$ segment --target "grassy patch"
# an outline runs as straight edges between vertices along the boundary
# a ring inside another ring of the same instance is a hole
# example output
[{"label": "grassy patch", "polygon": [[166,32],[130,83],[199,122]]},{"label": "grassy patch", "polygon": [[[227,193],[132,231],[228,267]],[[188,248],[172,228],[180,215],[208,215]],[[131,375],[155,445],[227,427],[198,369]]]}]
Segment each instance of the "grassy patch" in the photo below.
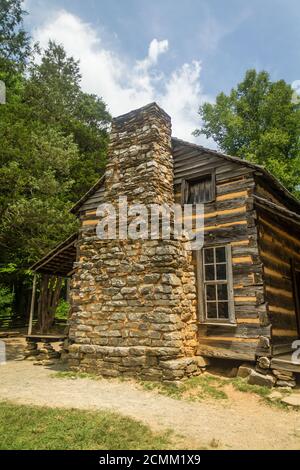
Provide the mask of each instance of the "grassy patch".
[{"label": "grassy patch", "polygon": [[248,384],[244,379],[240,378],[236,378],[231,380],[231,382],[235,389],[241,392],[249,393],[253,393],[261,397],[265,403],[271,406],[274,406],[278,408],[287,410],[288,406],[284,403],[282,403],[280,399],[271,400],[269,397],[272,392],[272,389],[263,386],[253,385]]},{"label": "grassy patch", "polygon": [[65,371],[59,371],[52,374],[51,373],[51,378],[72,379],[70,380],[79,379],[87,379],[85,378],[96,380],[100,380],[103,378],[99,375],[85,372]]},{"label": "grassy patch", "polygon": [[[269,396],[272,391],[270,388],[262,386],[248,384],[245,379],[237,377],[232,379],[226,378],[221,378],[215,375],[205,373],[205,374],[196,377],[192,377],[176,384],[166,384],[162,382],[143,381],[139,382],[143,389],[149,391],[154,391],[162,395],[178,400],[199,401],[209,399],[223,400],[229,398],[227,392],[231,395],[226,386],[232,385],[237,390],[241,392],[258,395],[262,399],[265,404],[276,407],[281,409],[288,410],[288,405],[282,403],[280,399],[270,399]],[[101,376],[94,374],[81,372],[61,371],[51,375],[51,377],[58,378],[74,379],[81,378],[86,378],[96,380],[102,380]],[[112,380],[124,381],[129,380],[120,377]],[[282,394],[287,396],[289,391]]]},{"label": "grassy patch", "polygon": [[262,386],[248,384],[244,379],[240,378],[236,378],[231,380],[231,382],[235,389],[242,392],[251,393],[258,395],[263,398],[267,398],[267,397],[271,392],[270,388]]},{"label": "grassy patch", "polygon": [[177,385],[167,384],[156,382],[141,382],[142,385],[145,390],[154,391],[158,392],[158,393],[172,398],[181,400],[198,401],[209,399],[223,400],[228,398],[226,391],[230,394],[226,386],[232,385],[237,390],[241,392],[257,395],[262,398],[263,402],[268,405],[287,410],[288,406],[279,399],[271,400],[269,396],[273,390],[263,386],[253,385],[248,384],[245,379],[239,378],[228,379],[208,374],[204,374],[200,376],[190,378]]},{"label": "grassy patch", "polygon": [[186,399],[192,401],[197,401],[209,398],[218,399],[228,399],[227,395],[222,388],[226,382],[226,381],[214,376],[206,374],[199,376],[190,378],[177,385],[167,384],[156,382],[141,382],[141,384],[145,390],[154,390],[161,394],[177,399]]},{"label": "grassy patch", "polygon": [[70,409],[54,409],[42,407],[14,405],[6,402],[0,402],[0,450],[12,449],[29,450],[45,449],[49,450],[76,449],[105,449],[110,450],[161,449],[172,448],[171,432],[155,433],[147,426],[128,417],[124,417],[116,413],[101,411],[93,412]]}]

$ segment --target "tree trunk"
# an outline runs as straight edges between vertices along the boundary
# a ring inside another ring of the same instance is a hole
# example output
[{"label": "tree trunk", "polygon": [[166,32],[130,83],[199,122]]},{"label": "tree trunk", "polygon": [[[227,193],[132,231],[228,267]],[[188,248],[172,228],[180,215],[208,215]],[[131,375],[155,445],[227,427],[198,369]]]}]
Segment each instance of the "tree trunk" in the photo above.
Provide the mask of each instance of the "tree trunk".
[{"label": "tree trunk", "polygon": [[38,314],[38,329],[40,333],[45,334],[49,333],[50,330],[53,325],[55,316],[56,309],[59,301],[62,284],[63,279],[53,276],[43,275],[42,280],[39,303]]}]

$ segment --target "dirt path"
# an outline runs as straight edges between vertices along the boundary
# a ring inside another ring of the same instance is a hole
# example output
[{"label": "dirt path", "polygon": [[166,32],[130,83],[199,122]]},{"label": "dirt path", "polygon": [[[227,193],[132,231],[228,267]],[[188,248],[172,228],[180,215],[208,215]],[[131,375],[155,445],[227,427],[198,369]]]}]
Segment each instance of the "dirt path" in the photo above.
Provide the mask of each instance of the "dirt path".
[{"label": "dirt path", "polygon": [[209,447],[213,440],[219,441],[219,448],[236,449],[300,449],[300,412],[279,410],[260,403],[256,396],[237,392],[227,401],[206,401],[194,403],[177,400],[142,390],[135,383],[112,380],[70,379],[54,378],[52,369],[34,365],[27,361],[10,360],[5,364],[0,366],[0,400],[8,400],[22,404],[45,405],[55,407],[69,407],[81,409],[110,409],[140,420],[149,425],[155,430],[170,429],[182,436],[185,441],[190,443],[189,447]]}]

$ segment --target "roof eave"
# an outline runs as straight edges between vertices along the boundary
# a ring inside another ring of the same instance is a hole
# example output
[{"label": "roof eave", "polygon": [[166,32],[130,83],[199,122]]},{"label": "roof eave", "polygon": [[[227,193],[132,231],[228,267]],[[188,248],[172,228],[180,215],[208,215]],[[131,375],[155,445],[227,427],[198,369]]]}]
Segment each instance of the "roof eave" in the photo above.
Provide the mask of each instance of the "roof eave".
[{"label": "roof eave", "polygon": [[248,167],[256,173],[261,175],[267,178],[276,188],[278,190],[294,204],[296,204],[300,214],[300,201],[281,183],[264,167],[260,165],[252,163],[239,157],[235,157],[218,151],[210,149],[200,145],[184,141],[175,137],[172,137],[172,140],[175,144],[187,146],[198,150],[204,152],[224,158],[231,161]]},{"label": "roof eave", "polygon": [[104,181],[105,177],[105,175],[102,175],[100,179],[73,205],[69,212],[75,215],[79,212],[80,207],[85,203],[88,198],[94,194],[94,192],[98,190],[101,186]]},{"label": "roof eave", "polygon": [[75,232],[69,237],[58,245],[30,267],[29,269],[36,272],[42,272],[42,267],[48,262],[57,254],[61,251],[61,250],[66,249],[71,245],[75,243],[78,238],[78,232]]},{"label": "roof eave", "polygon": [[[298,209],[300,214],[300,204],[299,200],[292,195],[289,190],[282,185],[267,169],[260,165],[249,162],[241,158],[222,153],[216,150],[210,149],[200,145],[182,140],[172,136],[172,143],[174,146],[177,145],[187,146],[191,148],[217,156],[247,167],[256,173],[256,174],[264,176],[270,183],[286,197],[290,200],[291,203],[295,204]],[[81,206],[85,203],[88,198],[93,195],[95,191],[100,188],[104,181],[106,175],[102,175],[100,179],[78,200],[70,210],[70,213],[77,215],[79,211]]]}]

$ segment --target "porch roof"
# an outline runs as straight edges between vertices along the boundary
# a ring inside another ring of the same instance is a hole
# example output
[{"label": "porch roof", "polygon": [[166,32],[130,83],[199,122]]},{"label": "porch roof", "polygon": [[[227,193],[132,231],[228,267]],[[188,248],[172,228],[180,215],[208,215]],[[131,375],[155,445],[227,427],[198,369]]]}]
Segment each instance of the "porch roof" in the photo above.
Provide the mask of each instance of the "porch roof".
[{"label": "porch roof", "polygon": [[73,265],[76,260],[76,244],[78,237],[78,233],[75,233],[68,238],[57,246],[40,260],[30,267],[34,272],[39,273],[50,274],[65,277],[69,277],[73,270]]}]

